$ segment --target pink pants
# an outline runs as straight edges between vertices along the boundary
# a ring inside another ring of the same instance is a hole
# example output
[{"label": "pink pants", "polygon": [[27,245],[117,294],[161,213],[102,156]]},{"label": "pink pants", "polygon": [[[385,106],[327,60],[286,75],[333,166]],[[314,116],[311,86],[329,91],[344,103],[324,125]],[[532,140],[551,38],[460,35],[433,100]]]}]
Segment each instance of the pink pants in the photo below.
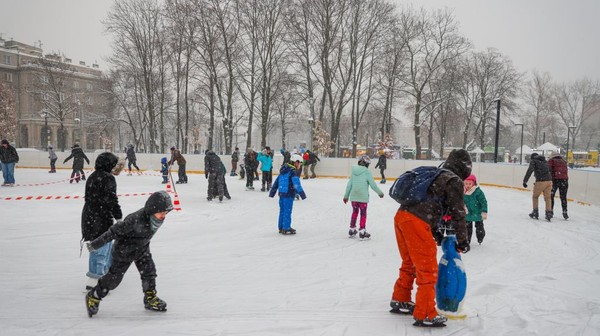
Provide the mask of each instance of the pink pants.
[{"label": "pink pants", "polygon": [[352,208],[353,210],[351,218],[350,225],[351,229],[356,227],[356,223],[359,212],[359,210],[361,215],[360,224],[360,229],[365,229],[367,216],[367,209],[368,203],[361,202],[357,202],[353,201],[352,204]]}]

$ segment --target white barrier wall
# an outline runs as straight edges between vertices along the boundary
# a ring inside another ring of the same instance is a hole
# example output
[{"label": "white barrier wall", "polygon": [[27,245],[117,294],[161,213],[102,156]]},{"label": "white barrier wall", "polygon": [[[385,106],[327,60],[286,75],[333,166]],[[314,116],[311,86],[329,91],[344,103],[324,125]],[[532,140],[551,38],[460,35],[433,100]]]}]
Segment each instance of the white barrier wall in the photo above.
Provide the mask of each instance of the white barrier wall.
[{"label": "white barrier wall", "polygon": [[[516,188],[522,188],[522,182],[528,166],[524,165],[497,163],[473,163],[473,172],[477,177],[479,183]],[[572,169],[569,172],[569,188],[568,197],[576,201],[600,205],[600,171],[592,171]],[[322,158],[316,168],[317,175],[323,177],[335,177],[346,178],[350,175],[351,167],[357,163],[357,159],[337,158]],[[439,165],[442,161],[404,160],[394,160],[388,159],[385,173],[390,185],[396,177],[405,171],[424,165]],[[19,150],[20,159],[15,174],[18,180],[18,167],[42,168],[49,169],[48,152]],[[137,165],[143,170],[159,170],[161,157],[166,157],[170,160],[170,154],[152,154],[136,153]],[[186,170],[191,173],[203,173],[204,165],[204,155],[197,155],[188,154],[184,155],[187,161]],[[63,165],[62,161],[71,153],[70,152],[58,152],[57,168],[70,169],[72,164],[72,160]],[[91,161],[90,165],[85,165],[85,169],[92,169],[98,153],[85,153]],[[220,155],[228,170],[231,169],[231,160],[229,155]],[[374,169],[376,158],[369,168],[377,179],[379,175],[379,170]],[[274,162],[274,168],[282,164],[282,156],[276,155]],[[535,179],[532,175],[528,183],[531,190]],[[125,157],[125,154],[117,154],[121,157]]]}]

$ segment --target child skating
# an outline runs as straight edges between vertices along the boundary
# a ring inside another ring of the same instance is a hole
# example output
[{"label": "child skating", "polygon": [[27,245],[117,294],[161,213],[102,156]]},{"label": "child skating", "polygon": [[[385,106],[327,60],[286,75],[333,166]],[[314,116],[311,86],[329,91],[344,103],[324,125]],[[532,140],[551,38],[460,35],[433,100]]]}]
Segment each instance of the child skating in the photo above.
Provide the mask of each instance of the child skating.
[{"label": "child skating", "polygon": [[[358,165],[352,167],[352,174],[350,180],[348,181],[344,197],[342,202],[347,203],[350,199],[352,206],[352,215],[350,223],[349,235],[351,238],[356,236],[358,232],[360,239],[369,238],[371,236],[366,230],[367,209],[369,200],[369,186],[378,194],[381,199],[384,195],[375,182],[372,174],[368,169],[370,162],[370,158],[364,155],[359,158]],[[356,229],[356,224],[359,212],[361,216],[359,230]]]},{"label": "child skating", "polygon": [[90,290],[85,296],[86,306],[89,318],[98,313],[100,301],[112,290],[118,287],[131,264],[135,263],[141,277],[144,296],[143,301],[146,310],[165,311],[167,306],[166,302],[158,298],[156,290],[156,278],[157,274],[155,264],[150,249],[150,241],[163,223],[167,213],[173,209],[171,198],[165,191],[159,191],[152,194],[148,199],[143,208],[129,215],[125,219],[114,224],[104,234],[90,242],[86,243],[88,249],[91,253],[114,239],[112,250],[113,261],[108,273],[100,278],[97,285]]},{"label": "child skating", "polygon": [[161,168],[162,180],[162,184],[164,184],[168,183],[169,166],[168,165],[166,156],[161,159]]},{"label": "child skating", "polygon": [[473,222],[475,222],[476,235],[478,243],[481,244],[485,236],[485,230],[483,221],[487,219],[487,214],[488,210],[487,205],[487,201],[484,193],[477,184],[476,176],[472,174],[464,180],[464,184],[465,192],[464,197],[464,201],[467,208],[467,213],[465,218],[467,226],[467,239],[470,245],[473,229]]},{"label": "child skating", "polygon": [[301,185],[299,177],[297,173],[302,167],[302,156],[295,154],[291,156],[290,163],[284,164],[281,167],[279,176],[276,179],[269,193],[269,197],[274,197],[277,192],[280,198],[279,203],[280,210],[278,223],[279,233],[284,235],[295,234],[296,230],[291,227],[291,215],[295,196],[298,193],[303,200],[307,197]]}]

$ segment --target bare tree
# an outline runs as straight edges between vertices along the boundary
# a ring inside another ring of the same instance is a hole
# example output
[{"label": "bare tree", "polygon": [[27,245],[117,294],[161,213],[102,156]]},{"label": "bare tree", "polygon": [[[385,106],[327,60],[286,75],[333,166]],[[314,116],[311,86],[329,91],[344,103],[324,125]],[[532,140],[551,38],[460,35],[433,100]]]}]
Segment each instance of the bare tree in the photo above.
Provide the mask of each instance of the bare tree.
[{"label": "bare tree", "polygon": [[16,112],[15,96],[12,88],[0,82],[0,138],[3,139],[15,140],[17,123]]},{"label": "bare tree", "polygon": [[557,114],[566,128],[574,125],[574,130],[570,132],[571,136],[571,148],[576,148],[575,140],[582,130],[587,121],[593,116],[600,114],[600,82],[587,79],[582,79],[574,82],[561,84],[557,86],[555,90],[557,106]]},{"label": "bare tree", "polygon": [[421,127],[424,120],[422,113],[427,104],[437,104],[440,100],[432,99],[425,99],[427,95],[434,96],[435,92],[428,91],[428,83],[435,80],[440,74],[439,69],[446,63],[464,53],[469,47],[468,41],[459,35],[457,22],[449,9],[436,11],[430,13],[423,9],[416,11],[407,8],[400,15],[401,37],[407,49],[408,67],[406,75],[400,78],[404,85],[400,90],[411,97],[413,112],[413,123],[415,138],[417,159],[421,157]]},{"label": "bare tree", "polygon": [[521,120],[526,128],[530,131],[533,146],[536,147],[542,142],[539,142],[542,131],[550,128],[552,123],[553,111],[555,111],[554,86],[550,73],[543,73],[533,70],[531,81],[528,81],[524,91],[524,99],[529,108],[525,110],[525,120]]}]

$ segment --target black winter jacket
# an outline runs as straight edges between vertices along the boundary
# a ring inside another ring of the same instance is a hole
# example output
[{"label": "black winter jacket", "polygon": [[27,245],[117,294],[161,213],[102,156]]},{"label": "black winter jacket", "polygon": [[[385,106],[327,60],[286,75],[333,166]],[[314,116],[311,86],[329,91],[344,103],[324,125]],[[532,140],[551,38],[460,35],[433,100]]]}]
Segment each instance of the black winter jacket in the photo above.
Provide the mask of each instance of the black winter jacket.
[{"label": "black winter jacket", "polygon": [[84,160],[89,164],[90,162],[88,158],[80,147],[76,147],[72,149],[71,154],[62,162],[65,163],[68,161],[72,158],[74,158],[72,168],[75,169],[81,169],[82,171],[84,164]]},{"label": "black winter jacket", "polygon": [[552,181],[552,176],[549,169],[548,163],[543,155],[532,155],[531,160],[523,181],[526,184],[533,172],[536,182],[541,181]]},{"label": "black winter jacket", "polygon": [[204,170],[206,176],[210,173],[220,173],[221,169],[221,159],[212,151],[208,151],[204,159],[205,166]]},{"label": "black winter jacket", "polygon": [[88,178],[86,182],[85,193],[85,203],[83,208],[81,221],[82,235],[84,241],[90,241],[95,239],[108,230],[113,223],[113,218],[117,220],[122,219],[122,211],[118,202],[116,182],[114,177],[111,173],[112,168],[117,164],[118,159],[113,153],[102,153],[97,158],[95,164],[95,170]]},{"label": "black winter jacket", "polygon": [[5,149],[4,146],[0,145],[0,162],[5,163],[10,163],[14,162],[18,164],[19,158],[18,154],[15,148],[9,144]]},{"label": "black winter jacket", "polygon": [[114,241],[112,252],[113,259],[117,261],[133,261],[139,259],[148,250],[150,242],[156,231],[153,230],[151,224],[151,216],[156,213],[164,211],[169,211],[173,209],[171,198],[165,191],[160,191],[152,194],[146,202],[145,206],[141,209],[129,215],[122,221],[120,221],[110,227],[109,230],[96,239],[91,242],[91,246],[96,249],[100,248],[113,239]]},{"label": "black winter jacket", "polygon": [[126,155],[128,160],[131,162],[136,161],[136,153],[134,147],[128,147],[126,151]]},{"label": "black winter jacket", "polygon": [[375,167],[375,168],[379,168],[383,170],[385,170],[387,166],[387,159],[385,155],[380,155],[377,163]]}]

